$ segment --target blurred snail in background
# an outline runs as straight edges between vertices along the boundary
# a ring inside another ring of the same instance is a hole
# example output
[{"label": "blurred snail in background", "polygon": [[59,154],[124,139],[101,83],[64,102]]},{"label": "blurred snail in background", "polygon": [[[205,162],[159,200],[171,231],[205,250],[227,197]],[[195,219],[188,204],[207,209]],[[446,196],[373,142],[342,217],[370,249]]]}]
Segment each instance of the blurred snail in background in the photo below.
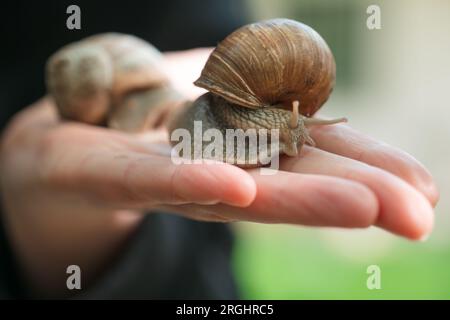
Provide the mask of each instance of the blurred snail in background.
[{"label": "blurred snail in background", "polygon": [[[271,129],[279,129],[279,145],[270,156],[281,154],[296,156],[304,143],[314,145],[307,128],[312,125],[332,124],[346,121],[345,118],[330,120],[311,118],[326,101],[334,88],[336,67],[331,51],[319,34],[309,27],[299,22],[286,19],[276,19],[249,24],[235,31],[218,44],[209,57],[199,78],[194,84],[209,91],[193,102],[184,102],[184,107],[175,112],[168,106],[182,103],[182,97],[172,88],[162,67],[162,55],[153,46],[133,36],[117,34],[104,34],[91,37],[64,47],[50,57],[47,63],[47,87],[56,104],[62,118],[97,125],[105,125],[112,128],[130,132],[142,131],[163,122],[168,125],[169,134],[178,129],[186,129],[191,135],[195,135],[194,123],[200,120],[202,124],[202,134],[209,129],[217,129],[224,134],[227,129],[257,130],[266,129],[270,135]],[[256,146],[244,145],[244,154],[238,154],[237,149],[230,157],[225,150],[220,160],[244,167],[262,166],[258,152],[252,154],[249,149]],[[192,150],[196,149],[196,143],[195,139],[189,144]],[[202,143],[201,150],[208,146]]]},{"label": "blurred snail in background", "polygon": [[[311,28],[296,21],[285,19],[275,19],[247,25],[233,32],[220,43],[211,54],[199,78],[194,84],[210,91],[200,97],[186,108],[171,122],[169,129],[185,128],[194,134],[194,121],[202,121],[203,132],[211,128],[217,128],[223,132],[227,129],[279,129],[279,148],[275,153],[296,156],[304,143],[315,145],[308,133],[307,127],[313,125],[333,124],[346,121],[345,118],[330,120],[311,118],[318,109],[325,103],[332,91],[335,81],[335,63],[331,51],[320,35]],[[236,155],[231,159],[225,155],[223,161],[231,162],[243,167],[261,166],[258,153],[254,154],[258,159],[252,159],[252,153],[248,152],[239,159]]]},{"label": "blurred snail in background", "polygon": [[63,47],[48,59],[46,67],[46,76],[47,90],[54,99],[60,115],[63,119],[83,122],[94,125],[104,125],[116,129],[131,132],[141,131],[158,125],[169,109],[167,105],[180,102],[181,97],[171,86],[162,66],[163,56],[158,50],[148,43],[134,36],[115,33],[108,33],[92,36]]}]

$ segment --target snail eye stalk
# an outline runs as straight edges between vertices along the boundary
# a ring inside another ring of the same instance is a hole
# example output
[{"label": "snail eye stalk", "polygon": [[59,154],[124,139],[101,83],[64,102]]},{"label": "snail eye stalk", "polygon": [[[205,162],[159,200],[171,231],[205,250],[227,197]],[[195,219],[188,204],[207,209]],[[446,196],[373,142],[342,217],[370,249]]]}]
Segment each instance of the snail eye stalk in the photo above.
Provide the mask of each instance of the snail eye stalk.
[{"label": "snail eye stalk", "polygon": [[298,127],[299,113],[299,101],[295,100],[297,101],[293,101],[292,105],[293,107],[292,115],[290,121],[290,127],[291,129],[295,129]]}]

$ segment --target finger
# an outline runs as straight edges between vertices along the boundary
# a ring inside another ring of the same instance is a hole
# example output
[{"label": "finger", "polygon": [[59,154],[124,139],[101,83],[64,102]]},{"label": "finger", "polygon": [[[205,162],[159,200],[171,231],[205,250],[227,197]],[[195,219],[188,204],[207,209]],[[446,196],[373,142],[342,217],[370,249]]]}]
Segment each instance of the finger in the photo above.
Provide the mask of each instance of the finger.
[{"label": "finger", "polygon": [[257,185],[257,195],[251,205],[245,208],[238,208],[223,204],[209,206],[187,205],[165,207],[165,209],[189,215],[195,214],[202,219],[218,220],[240,220],[267,223],[283,223],[316,226],[329,226],[354,228],[370,226],[375,222],[378,210],[378,204],[375,195],[364,185],[348,180],[332,177],[298,174],[288,172],[278,171],[275,175],[269,176],[260,175],[258,170],[251,170],[251,174]]},{"label": "finger", "polygon": [[388,145],[365,135],[353,129],[346,125],[334,125],[311,128],[311,135],[316,143],[318,148],[372,165],[383,169],[390,172],[406,181],[416,188],[425,195],[433,206],[438,202],[439,194],[436,186],[434,183],[431,175],[426,168],[413,157],[407,153],[397,148]]},{"label": "finger", "polygon": [[299,158],[283,158],[280,164],[281,169],[295,172],[330,175],[353,180],[363,184],[370,188],[376,195],[380,204],[377,225],[397,234],[413,239],[421,239],[430,233],[433,225],[433,211],[428,201],[423,195],[410,185],[394,175],[388,172],[352,159],[347,158],[315,148],[305,146]]},{"label": "finger", "polygon": [[[233,166],[225,164],[187,164],[173,165],[168,158],[140,156],[132,159],[127,159],[120,163],[109,163],[110,167],[117,166],[116,170],[117,174],[113,176],[114,183],[123,188],[131,195],[131,199],[140,202],[144,205],[152,202],[156,204],[161,203],[173,204],[190,203],[210,204],[221,202],[236,206],[248,206],[253,200],[256,193],[255,182],[245,171]],[[94,165],[88,175],[94,175],[96,165]]]},{"label": "finger", "polygon": [[139,153],[119,148],[113,151],[108,148],[102,149],[100,146],[88,152],[81,147],[72,146],[63,156],[58,158],[47,172],[51,171],[50,178],[53,185],[81,191],[98,196],[103,201],[108,201],[115,205],[125,205],[129,207],[146,207],[158,204],[203,203],[208,204],[222,202],[237,206],[247,206],[254,199],[256,192],[256,187],[252,177],[245,170],[226,164],[186,164],[176,165],[167,157]]}]

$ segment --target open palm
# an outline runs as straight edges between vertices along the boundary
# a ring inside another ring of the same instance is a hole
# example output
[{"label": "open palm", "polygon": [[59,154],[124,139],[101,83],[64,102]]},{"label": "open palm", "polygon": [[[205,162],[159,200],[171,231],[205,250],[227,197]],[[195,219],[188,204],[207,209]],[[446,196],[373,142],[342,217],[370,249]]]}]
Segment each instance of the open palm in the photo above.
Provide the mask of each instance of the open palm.
[{"label": "open palm", "polygon": [[[391,232],[413,239],[420,239],[431,231],[433,220],[433,206],[437,203],[438,194],[430,175],[422,165],[407,153],[365,136],[345,125],[317,127],[310,132],[318,147],[305,147],[297,158],[285,157],[280,158],[280,170],[274,175],[261,175],[259,169],[245,170],[226,164],[189,164],[177,165],[172,162],[165,131],[159,130],[140,135],[127,134],[107,129],[74,123],[65,123],[39,127],[42,133],[32,135],[40,137],[38,162],[41,176],[62,190],[82,193],[93,197],[105,205],[120,209],[145,209],[160,208],[204,220],[239,220],[269,223],[284,223],[317,226],[362,227],[377,225]],[[38,108],[52,108],[49,101],[44,100]]]}]

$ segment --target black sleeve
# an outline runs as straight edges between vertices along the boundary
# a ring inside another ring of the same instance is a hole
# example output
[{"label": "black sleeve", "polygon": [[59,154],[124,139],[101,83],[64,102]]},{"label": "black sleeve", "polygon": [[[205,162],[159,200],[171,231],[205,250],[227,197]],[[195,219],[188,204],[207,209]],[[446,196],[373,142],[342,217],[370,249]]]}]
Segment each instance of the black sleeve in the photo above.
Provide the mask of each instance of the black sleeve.
[{"label": "black sleeve", "polygon": [[232,237],[228,226],[223,224],[199,222],[163,213],[162,214],[150,213],[145,219],[116,263],[88,290],[79,294],[74,298],[91,299],[144,299],[237,299],[237,293],[232,273],[231,262]]},{"label": "black sleeve", "polygon": [[[75,289],[66,293],[73,299],[236,299],[238,296],[232,272],[231,259],[233,241],[229,226],[218,223],[209,223],[194,221],[166,213],[149,213],[125,246],[116,259],[96,282],[87,288]],[[28,295],[26,287],[22,284],[10,245],[0,222],[0,248],[1,252],[0,267],[0,299],[21,299],[36,298]]]},{"label": "black sleeve", "polygon": [[7,299],[22,298],[26,297],[25,296],[23,288],[24,287],[21,283],[20,277],[18,275],[18,270],[17,265],[15,262],[14,253],[13,253],[7,236],[6,231],[0,211],[0,300]]}]

